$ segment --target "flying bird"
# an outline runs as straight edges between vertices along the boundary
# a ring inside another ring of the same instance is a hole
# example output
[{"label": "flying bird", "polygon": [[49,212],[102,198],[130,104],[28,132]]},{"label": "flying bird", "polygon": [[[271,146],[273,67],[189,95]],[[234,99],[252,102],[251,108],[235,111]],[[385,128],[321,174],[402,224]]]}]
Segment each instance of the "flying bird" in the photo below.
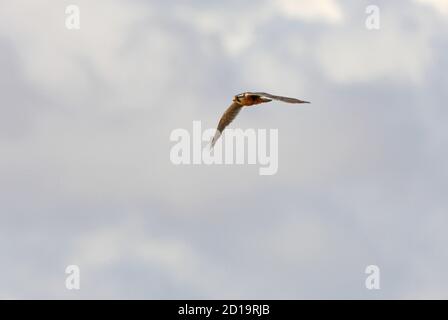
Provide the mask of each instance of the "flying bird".
[{"label": "flying bird", "polygon": [[273,100],[276,100],[288,103],[292,103],[296,104],[301,103],[310,103],[310,102],[288,97],[272,95],[272,94],[261,92],[246,92],[234,96],[232,104],[228,108],[224,113],[221,118],[218,124],[216,133],[212,140],[211,145],[212,149],[216,142],[219,138],[224,130],[235,118],[244,106],[245,107],[270,102]]}]

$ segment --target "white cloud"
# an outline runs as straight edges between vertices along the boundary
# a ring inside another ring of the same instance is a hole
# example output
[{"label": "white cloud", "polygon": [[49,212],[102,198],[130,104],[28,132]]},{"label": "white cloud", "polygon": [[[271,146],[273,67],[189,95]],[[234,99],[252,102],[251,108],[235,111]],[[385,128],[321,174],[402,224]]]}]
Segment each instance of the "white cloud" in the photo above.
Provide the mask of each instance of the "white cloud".
[{"label": "white cloud", "polygon": [[[46,0],[35,3],[20,0],[2,5],[0,24],[0,34],[8,39],[17,47],[22,69],[28,80],[40,93],[57,100],[66,100],[68,96],[75,106],[82,109],[87,100],[98,94],[94,90],[105,89],[110,96],[104,98],[114,101],[112,107],[118,105],[129,107],[136,106],[140,108],[151,106],[150,98],[156,96],[169,81],[169,74],[163,71],[171,66],[169,58],[180,54],[178,46],[172,35],[157,26],[149,27],[143,23],[152,16],[151,6],[133,1],[124,7],[118,0],[93,2],[82,0],[76,2],[80,9],[81,30],[67,30],[64,21],[66,17],[64,1],[56,3]],[[134,50],[129,50],[131,34],[136,38]],[[143,94],[148,92],[148,86],[154,92],[151,96]],[[143,29],[147,30],[145,34],[139,33]],[[134,27],[140,24],[145,27]]]},{"label": "white cloud", "polygon": [[262,27],[279,19],[279,16],[295,20],[310,22],[339,23],[343,21],[344,17],[342,10],[335,0],[304,0],[300,1],[290,0],[272,0],[270,1],[258,1],[256,5],[238,4],[238,10],[223,10],[222,6],[201,8],[193,8],[189,6],[177,6],[174,12],[179,19],[186,21],[191,25],[196,27],[198,31],[208,36],[218,36],[224,48],[232,56],[238,55],[252,47],[255,42],[261,38],[258,33]]},{"label": "white cloud", "polygon": [[324,36],[320,39],[316,54],[324,71],[330,79],[342,83],[356,83],[382,79],[395,82],[406,82],[410,80],[415,83],[421,83],[424,79],[427,69],[431,64],[432,52],[429,43],[429,37],[423,33],[400,30],[394,25],[384,26],[378,31],[372,31],[352,29],[341,32],[335,32]]},{"label": "white cloud", "polygon": [[[232,283],[226,282],[224,275],[225,268],[217,264],[181,237],[173,237],[172,231],[161,234],[157,231],[152,232],[153,226],[145,226],[145,220],[141,215],[129,212],[127,217],[97,228],[78,237],[71,248],[67,248],[67,254],[64,260],[66,264],[77,264],[81,270],[81,275],[85,274],[91,280],[100,278],[103,273],[109,274],[117,264],[123,263],[127,265],[130,261],[148,272],[140,272],[141,280],[139,286],[147,286],[145,297],[156,297],[162,295],[150,280],[157,277],[169,280],[173,287],[179,291],[174,291],[171,297],[182,298],[180,294],[181,290],[195,294],[199,297],[217,294],[217,287],[221,295],[228,295],[227,291],[232,289]],[[85,280],[85,295],[92,297],[121,297],[121,292],[107,292],[111,289],[106,283]]]},{"label": "white cloud", "polygon": [[343,11],[335,0],[303,0],[299,1],[293,0],[279,0],[274,2],[280,12],[286,16],[294,19],[298,19],[308,21],[320,21],[332,23],[341,23],[344,19]]},{"label": "white cloud", "polygon": [[418,3],[419,3],[430,6],[431,7],[439,13],[444,15],[448,15],[448,1],[446,0],[414,0]]},{"label": "white cloud", "polygon": [[174,10],[175,16],[181,21],[185,21],[206,37],[212,37],[217,36],[227,53],[233,56],[240,54],[252,46],[257,37],[257,29],[271,19],[273,15],[267,2],[261,1],[254,6],[248,6],[243,3],[239,5],[239,9],[230,11],[223,9],[223,6],[198,8],[193,9],[191,6],[181,5],[176,6]]}]

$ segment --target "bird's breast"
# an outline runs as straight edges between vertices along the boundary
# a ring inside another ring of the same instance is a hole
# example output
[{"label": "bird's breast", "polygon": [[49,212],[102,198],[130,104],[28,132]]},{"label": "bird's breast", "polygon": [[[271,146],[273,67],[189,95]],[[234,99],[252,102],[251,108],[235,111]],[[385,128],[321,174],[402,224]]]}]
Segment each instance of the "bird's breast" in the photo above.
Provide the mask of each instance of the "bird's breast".
[{"label": "bird's breast", "polygon": [[244,106],[250,106],[256,104],[262,103],[261,99],[259,98],[247,97],[243,97],[245,98],[240,98],[240,103]]}]

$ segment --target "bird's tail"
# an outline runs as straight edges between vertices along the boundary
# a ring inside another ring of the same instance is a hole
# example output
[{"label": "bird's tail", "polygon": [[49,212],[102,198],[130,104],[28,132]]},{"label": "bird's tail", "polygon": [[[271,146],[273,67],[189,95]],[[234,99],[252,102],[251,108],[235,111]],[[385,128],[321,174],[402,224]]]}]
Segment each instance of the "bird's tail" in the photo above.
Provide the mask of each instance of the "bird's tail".
[{"label": "bird's tail", "polygon": [[212,140],[210,145],[210,149],[213,150],[213,148],[216,142],[219,138],[221,136],[221,132],[218,130],[216,130],[216,132]]}]

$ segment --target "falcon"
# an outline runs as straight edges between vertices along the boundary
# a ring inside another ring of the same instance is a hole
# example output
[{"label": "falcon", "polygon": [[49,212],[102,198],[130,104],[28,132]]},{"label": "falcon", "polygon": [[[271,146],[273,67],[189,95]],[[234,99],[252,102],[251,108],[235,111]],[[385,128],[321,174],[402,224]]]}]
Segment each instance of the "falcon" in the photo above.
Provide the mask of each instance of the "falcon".
[{"label": "falcon", "polygon": [[216,142],[219,138],[224,130],[235,118],[241,110],[244,107],[256,105],[269,102],[276,100],[288,103],[298,104],[303,103],[310,103],[310,102],[288,97],[272,95],[272,94],[261,92],[246,92],[234,96],[232,104],[228,108],[224,113],[221,118],[218,124],[216,133],[212,140],[211,145],[212,149]]}]

